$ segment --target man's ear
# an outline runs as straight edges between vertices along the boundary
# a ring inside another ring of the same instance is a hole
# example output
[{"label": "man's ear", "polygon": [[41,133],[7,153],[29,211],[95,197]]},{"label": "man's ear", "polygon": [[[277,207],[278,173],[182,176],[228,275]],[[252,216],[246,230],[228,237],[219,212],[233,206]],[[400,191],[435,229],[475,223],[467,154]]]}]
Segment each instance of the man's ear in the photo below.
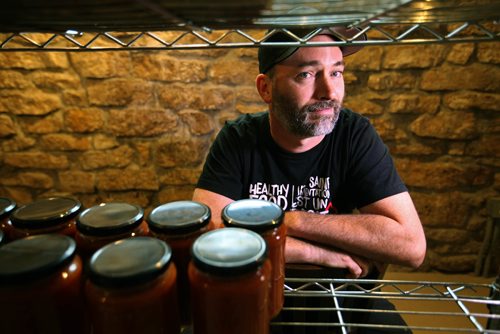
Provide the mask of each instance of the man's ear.
[{"label": "man's ear", "polygon": [[256,78],[256,87],[260,96],[265,103],[270,104],[272,100],[272,83],[270,77],[264,74],[259,74]]}]

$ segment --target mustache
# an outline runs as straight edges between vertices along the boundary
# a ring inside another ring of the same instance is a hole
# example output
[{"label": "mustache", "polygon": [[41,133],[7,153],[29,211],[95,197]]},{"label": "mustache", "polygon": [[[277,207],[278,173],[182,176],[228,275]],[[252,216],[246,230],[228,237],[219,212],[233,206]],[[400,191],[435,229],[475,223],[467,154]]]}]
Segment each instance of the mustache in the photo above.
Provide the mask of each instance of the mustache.
[{"label": "mustache", "polygon": [[341,104],[339,101],[335,100],[325,100],[308,105],[303,108],[305,112],[313,112],[325,109],[330,109],[330,108],[336,111],[337,111],[341,108]]}]

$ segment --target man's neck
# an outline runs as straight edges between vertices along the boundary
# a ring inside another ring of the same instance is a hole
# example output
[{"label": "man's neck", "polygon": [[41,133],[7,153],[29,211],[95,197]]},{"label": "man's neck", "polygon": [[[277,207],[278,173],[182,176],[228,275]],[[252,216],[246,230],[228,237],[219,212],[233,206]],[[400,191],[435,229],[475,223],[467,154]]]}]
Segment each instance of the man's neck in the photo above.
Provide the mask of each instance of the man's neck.
[{"label": "man's neck", "polygon": [[289,152],[294,153],[301,153],[310,150],[321,142],[325,136],[325,135],[316,136],[312,137],[300,137],[291,133],[280,124],[270,113],[269,115],[270,129],[271,135],[274,141],[283,149]]}]

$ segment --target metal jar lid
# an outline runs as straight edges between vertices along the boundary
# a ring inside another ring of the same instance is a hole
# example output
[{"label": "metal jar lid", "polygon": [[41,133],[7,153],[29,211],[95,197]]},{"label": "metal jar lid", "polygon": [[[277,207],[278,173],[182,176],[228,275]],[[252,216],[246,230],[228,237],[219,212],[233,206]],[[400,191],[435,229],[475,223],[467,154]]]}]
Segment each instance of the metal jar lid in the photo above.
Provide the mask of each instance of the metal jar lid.
[{"label": "metal jar lid", "polygon": [[152,280],[162,274],[168,267],[170,263],[172,254],[171,249],[164,241],[150,237],[134,237],[120,240],[100,248],[91,258],[89,264],[89,276],[92,282],[98,285],[106,287],[123,287],[141,284]]},{"label": "metal jar lid", "polygon": [[72,198],[60,197],[53,197],[51,198],[39,199],[16,209],[12,214],[10,218],[12,223],[15,227],[30,228],[42,228],[57,225],[66,221],[76,216],[79,212],[82,206],[78,200]]},{"label": "metal jar lid", "polygon": [[139,225],[143,222],[144,213],[143,209],[136,205],[125,203],[118,202],[114,203],[104,203],[87,209],[80,213],[76,220],[76,226],[78,231],[84,234],[99,236],[104,236],[118,234],[129,231]]},{"label": "metal jar lid", "polygon": [[222,228],[205,233],[198,237],[192,245],[192,256],[194,263],[198,269],[212,274],[224,276],[233,276],[253,271],[263,264],[267,256],[267,248],[264,239],[258,234],[250,230],[239,228]]},{"label": "metal jar lid", "polygon": [[176,234],[183,234],[193,232],[204,227],[209,223],[211,216],[210,208],[205,204],[194,201],[176,201],[158,206],[152,210],[147,219],[148,225],[152,231]]},{"label": "metal jar lid", "polygon": [[272,202],[256,199],[242,199],[228,204],[223,210],[221,214],[225,226],[230,227],[240,227],[249,229],[257,232],[261,232],[281,225],[283,221],[284,213],[281,207]]},{"label": "metal jar lid", "polygon": [[10,215],[12,211],[16,208],[16,203],[12,200],[8,198],[5,198],[1,197],[0,200],[0,219],[2,219]]},{"label": "metal jar lid", "polygon": [[55,272],[73,259],[76,248],[76,244],[74,240],[68,236],[57,234],[41,234],[13,241],[0,247],[0,283],[21,283],[38,279]]}]

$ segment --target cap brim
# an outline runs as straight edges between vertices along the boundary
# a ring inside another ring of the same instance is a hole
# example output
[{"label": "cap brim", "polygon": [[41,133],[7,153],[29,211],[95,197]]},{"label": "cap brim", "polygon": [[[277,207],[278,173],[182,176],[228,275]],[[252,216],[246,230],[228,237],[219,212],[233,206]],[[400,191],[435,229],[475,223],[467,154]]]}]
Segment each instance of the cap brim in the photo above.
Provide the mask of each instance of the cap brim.
[{"label": "cap brim", "polygon": [[[338,26],[334,27],[324,28],[320,30],[316,29],[313,30],[304,28],[300,29],[286,29],[292,34],[302,39],[308,40],[318,35],[328,35],[339,41],[366,41],[368,37],[357,28],[349,28]],[[266,46],[261,46],[258,53],[259,63],[259,69],[260,73],[265,73],[270,70],[273,66],[283,61],[289,57],[300,48],[299,47],[293,46],[276,47]],[[267,39],[266,42],[293,42],[298,40],[295,38],[281,31],[274,34]],[[361,45],[341,45],[340,48],[344,57],[354,54],[364,47]]]}]

